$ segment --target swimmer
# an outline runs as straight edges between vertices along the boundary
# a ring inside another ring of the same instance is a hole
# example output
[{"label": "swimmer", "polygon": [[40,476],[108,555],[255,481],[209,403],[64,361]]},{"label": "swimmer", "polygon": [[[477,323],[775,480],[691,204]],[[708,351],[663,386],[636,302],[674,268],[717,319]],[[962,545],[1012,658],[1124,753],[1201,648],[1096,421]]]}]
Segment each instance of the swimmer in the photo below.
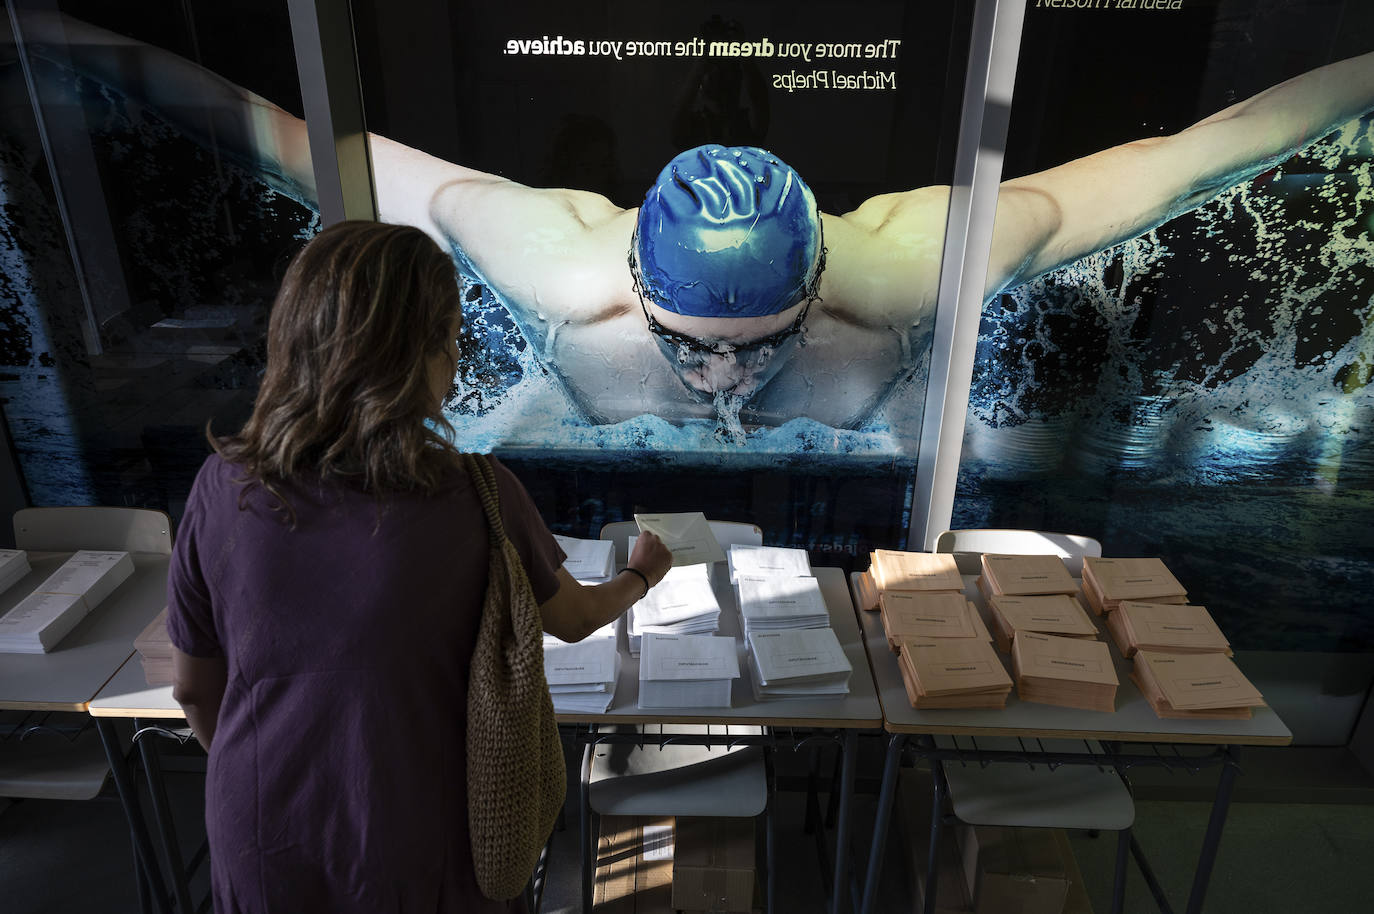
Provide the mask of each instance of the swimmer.
[{"label": "swimmer", "polygon": [[[673,158],[638,208],[624,209],[598,193],[562,188],[535,188],[449,162],[374,134],[370,142],[380,219],[419,226],[442,243],[457,248],[508,308],[539,357],[590,421],[609,424],[649,413],[671,421],[710,419],[735,426],[775,426],[803,416],[836,428],[859,428],[920,365],[933,325],[949,187],[933,186],[877,196],[842,216],[820,212],[803,178],[775,155],[753,147],[700,146]],[[1334,129],[1374,108],[1374,52],[1300,74],[1174,134],[1127,143],[1001,185],[985,288],[988,297],[1090,254],[1134,238],[1277,165]],[[303,122],[269,102],[182,58],[67,19],[65,37],[80,68],[168,112],[210,107],[219,140],[235,144],[308,199],[315,195]],[[140,85],[129,87],[128,57],[136,52]],[[44,25],[24,26],[31,42]]]}]

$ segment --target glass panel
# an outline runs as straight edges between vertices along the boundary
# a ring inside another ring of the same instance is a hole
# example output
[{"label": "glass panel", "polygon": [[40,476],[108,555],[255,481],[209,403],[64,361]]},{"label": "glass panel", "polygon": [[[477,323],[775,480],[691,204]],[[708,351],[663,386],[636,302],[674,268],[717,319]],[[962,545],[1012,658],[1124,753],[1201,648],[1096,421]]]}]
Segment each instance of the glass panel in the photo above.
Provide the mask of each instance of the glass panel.
[{"label": "glass panel", "polygon": [[768,539],[854,554],[904,537],[924,393],[940,255],[968,34],[968,5],[955,2],[708,2],[685,6],[609,0],[576,4],[522,3],[358,2],[355,17],[367,115],[382,218],[426,224],[454,253],[466,284],[466,357],[447,408],[466,447],[497,450],[558,506],[556,528],[586,534],[637,509],[684,507],[764,524]]},{"label": "glass panel", "polygon": [[[249,142],[277,117],[294,121],[301,107],[284,2],[227,5],[205,2],[16,2],[3,23],[5,114],[0,123],[0,251],[4,259],[0,392],[23,474],[34,504],[130,504],[178,511],[203,455],[206,420],[224,432],[246,419],[262,364],[268,311],[284,261],[317,227],[312,205],[290,179],[261,165]],[[296,161],[308,174],[308,153]],[[270,97],[293,114],[261,101]]]},{"label": "glass panel", "polygon": [[[1142,3],[1130,9],[1077,9],[1032,3],[1027,10],[991,268],[994,278],[982,321],[952,527],[1020,527],[1093,535],[1111,555],[1161,555],[1242,651],[1374,651],[1374,616],[1366,606],[1374,580],[1374,400],[1369,383],[1374,365],[1374,196],[1371,192],[1374,8],[1362,0]],[[1363,684],[1341,685],[1359,700]]]}]

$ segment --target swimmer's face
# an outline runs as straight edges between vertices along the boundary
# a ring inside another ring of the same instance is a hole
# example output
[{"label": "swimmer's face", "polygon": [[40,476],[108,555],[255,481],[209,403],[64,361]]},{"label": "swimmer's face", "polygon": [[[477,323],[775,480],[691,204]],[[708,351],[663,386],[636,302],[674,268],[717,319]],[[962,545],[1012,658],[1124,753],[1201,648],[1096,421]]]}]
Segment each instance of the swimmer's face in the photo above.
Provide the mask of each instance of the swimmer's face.
[{"label": "swimmer's face", "polygon": [[799,344],[807,309],[806,303],[799,303],[777,314],[754,317],[729,318],[682,315],[643,301],[649,329],[661,351],[688,389],[704,401],[712,401],[718,393],[747,398],[756,393],[785,365],[793,349]]}]

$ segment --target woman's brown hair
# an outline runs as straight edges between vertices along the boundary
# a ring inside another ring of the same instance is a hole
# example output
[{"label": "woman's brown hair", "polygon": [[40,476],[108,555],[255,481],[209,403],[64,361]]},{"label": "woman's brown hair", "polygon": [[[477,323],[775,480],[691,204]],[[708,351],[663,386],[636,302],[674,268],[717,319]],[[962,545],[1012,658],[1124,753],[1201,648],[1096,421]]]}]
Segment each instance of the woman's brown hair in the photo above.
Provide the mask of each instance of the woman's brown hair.
[{"label": "woman's brown hair", "polygon": [[431,389],[428,369],[432,355],[452,346],[461,312],[453,262],[425,233],[413,227],[349,220],[326,228],[296,255],[287,269],[272,310],[268,333],[267,367],[250,419],[235,436],[209,439],[218,453],[279,496],[275,481],[349,476],[374,493],[414,490],[433,491],[454,462],[453,433]]}]

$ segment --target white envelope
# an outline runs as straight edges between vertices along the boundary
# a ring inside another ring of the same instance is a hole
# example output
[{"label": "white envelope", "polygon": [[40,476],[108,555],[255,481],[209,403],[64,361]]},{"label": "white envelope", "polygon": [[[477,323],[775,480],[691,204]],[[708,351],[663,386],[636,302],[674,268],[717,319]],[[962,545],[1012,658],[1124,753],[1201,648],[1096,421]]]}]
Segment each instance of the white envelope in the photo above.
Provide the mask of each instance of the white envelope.
[{"label": "white envelope", "polygon": [[598,582],[609,580],[614,572],[614,544],[608,540],[592,540],[576,538],[555,534],[554,538],[566,555],[563,565],[574,579]]},{"label": "white envelope", "polygon": [[704,514],[699,512],[668,514],[635,514],[634,518],[641,532],[654,532],[672,553],[674,566],[725,561],[725,553],[712,532]]},{"label": "white envelope", "polygon": [[707,635],[684,635],[644,634],[642,643],[640,673],[640,680],[716,680],[737,678],[740,674],[735,640],[730,637]]}]

